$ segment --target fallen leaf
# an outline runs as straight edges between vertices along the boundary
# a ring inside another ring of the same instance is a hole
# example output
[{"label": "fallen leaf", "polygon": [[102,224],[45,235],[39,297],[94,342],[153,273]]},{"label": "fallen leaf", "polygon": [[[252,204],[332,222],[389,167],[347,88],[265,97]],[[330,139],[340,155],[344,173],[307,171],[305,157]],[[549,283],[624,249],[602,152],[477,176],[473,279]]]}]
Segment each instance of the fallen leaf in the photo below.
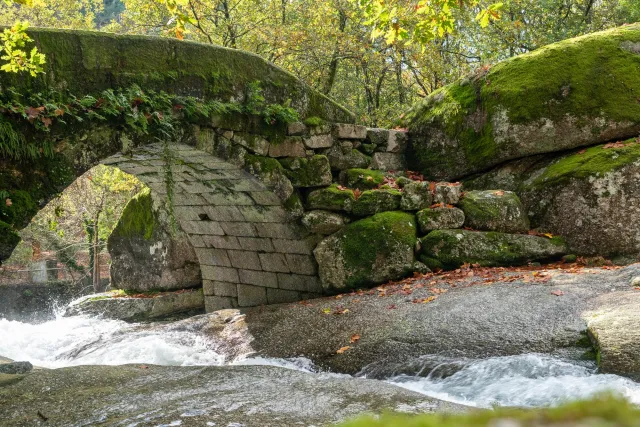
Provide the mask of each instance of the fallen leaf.
[{"label": "fallen leaf", "polygon": [[582,154],[586,153],[587,150],[585,149],[581,149],[583,150],[578,151],[578,154]]},{"label": "fallen leaf", "polygon": [[142,365],[141,364],[140,369],[148,369],[148,366],[146,365]]},{"label": "fallen leaf", "polygon": [[329,308],[325,308],[321,311],[325,314],[329,314],[331,313],[331,309]]},{"label": "fallen leaf", "polygon": [[8,207],[12,206],[12,204],[13,204],[11,199],[9,198],[8,197],[5,201],[5,205]]},{"label": "fallen leaf", "polygon": [[343,347],[342,347],[338,350],[335,352],[338,354],[342,354],[346,351],[352,348],[349,346],[345,346]]},{"label": "fallen leaf", "polygon": [[551,294],[557,296],[561,296],[565,294],[564,292],[560,290],[555,290],[557,291],[552,291]]},{"label": "fallen leaf", "polygon": [[499,191],[495,191],[494,194],[498,196],[501,196],[505,194],[505,192],[501,190],[497,190]]},{"label": "fallen leaf", "polygon": [[354,343],[360,340],[360,336],[359,334],[355,334],[351,336],[350,342],[353,343]]}]

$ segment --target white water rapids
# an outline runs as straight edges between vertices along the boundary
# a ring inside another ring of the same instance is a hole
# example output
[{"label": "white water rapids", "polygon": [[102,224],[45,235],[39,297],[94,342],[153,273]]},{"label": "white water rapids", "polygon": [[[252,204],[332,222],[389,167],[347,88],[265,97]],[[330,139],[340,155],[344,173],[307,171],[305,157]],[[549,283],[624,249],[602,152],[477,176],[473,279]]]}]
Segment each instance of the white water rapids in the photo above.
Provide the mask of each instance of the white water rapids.
[{"label": "white water rapids", "polygon": [[[36,366],[55,368],[78,365],[113,365],[133,363],[186,366],[193,365],[250,364],[273,365],[310,372],[318,372],[312,363],[302,358],[288,360],[242,357],[237,360],[229,361],[215,351],[215,345],[195,331],[148,327],[144,325],[89,317],[60,317],[38,325],[0,319],[0,355],[19,361],[29,361]],[[640,404],[640,384],[620,376],[597,374],[594,368],[543,355],[528,354],[479,360],[460,360],[454,363],[458,366],[452,375],[437,375],[438,368],[426,377],[403,375],[388,379],[390,383],[440,399],[481,407],[496,405],[513,406],[550,406],[569,400],[581,399],[603,392],[613,392],[624,396],[633,403]]]}]

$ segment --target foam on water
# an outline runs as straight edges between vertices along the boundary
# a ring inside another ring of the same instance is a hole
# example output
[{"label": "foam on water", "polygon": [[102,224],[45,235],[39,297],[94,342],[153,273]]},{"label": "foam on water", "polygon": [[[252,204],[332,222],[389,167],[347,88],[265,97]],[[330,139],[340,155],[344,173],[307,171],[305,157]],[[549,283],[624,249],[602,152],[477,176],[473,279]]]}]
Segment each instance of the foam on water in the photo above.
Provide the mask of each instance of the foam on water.
[{"label": "foam on water", "polygon": [[142,325],[92,317],[75,316],[73,317],[59,317],[55,320],[39,324],[31,324],[0,319],[0,355],[16,360],[28,360],[34,365],[49,368],[55,368],[78,365],[115,365],[131,363],[140,363],[187,366],[192,365],[221,365],[225,359],[213,350],[213,345],[202,336],[192,331],[168,331],[157,328],[146,328]]},{"label": "foam on water", "polygon": [[[138,324],[92,317],[65,317],[39,324],[31,324],[0,319],[0,355],[16,360],[30,361],[33,365],[51,368],[79,365],[113,365],[135,363],[184,366],[195,365],[268,365],[303,371],[329,377],[342,374],[323,373],[306,358],[274,359],[243,355],[234,360],[227,360],[214,350],[221,344],[213,342],[196,328],[172,328],[170,324]],[[426,371],[432,372],[423,377],[418,366],[415,375],[402,375],[387,379],[390,383],[439,399],[482,407],[500,406],[546,406],[588,397],[598,393],[609,391],[623,395],[633,403],[640,404],[640,384],[619,376],[597,374],[594,366],[589,366],[544,355],[528,354],[479,360],[456,359],[438,360],[435,366],[433,356],[429,357]]]},{"label": "foam on water", "polygon": [[518,406],[531,407],[556,405],[566,401],[587,398],[596,394],[607,392],[622,395],[635,404],[640,404],[640,384],[623,377],[596,373],[595,367],[586,366],[545,355],[533,354],[516,355],[478,360],[457,361],[456,364],[463,364],[463,368],[452,375],[442,378],[433,373],[425,377],[404,375],[389,379],[388,382],[436,398],[480,407],[503,406]]}]

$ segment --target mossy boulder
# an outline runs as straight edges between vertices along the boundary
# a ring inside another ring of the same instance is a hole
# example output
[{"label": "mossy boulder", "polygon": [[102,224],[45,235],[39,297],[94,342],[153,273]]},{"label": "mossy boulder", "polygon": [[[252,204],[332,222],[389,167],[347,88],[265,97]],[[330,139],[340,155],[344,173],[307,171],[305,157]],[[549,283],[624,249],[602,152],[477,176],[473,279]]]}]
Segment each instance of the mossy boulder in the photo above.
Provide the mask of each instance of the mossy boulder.
[{"label": "mossy boulder", "polygon": [[17,227],[24,227],[38,211],[39,208],[37,203],[33,199],[29,192],[22,190],[15,190],[13,191],[9,191],[7,197],[0,199],[0,220],[10,224],[13,224]]},{"label": "mossy boulder", "polygon": [[431,258],[440,262],[444,268],[455,269],[466,263],[492,267],[497,266],[512,266],[521,265],[535,261],[545,261],[558,259],[567,253],[566,245],[562,239],[541,237],[529,235],[521,235],[492,232],[485,232],[461,230],[436,230],[421,239],[421,254],[426,258]]},{"label": "mossy boulder", "polygon": [[382,184],[385,179],[385,175],[382,171],[367,169],[359,169],[350,169],[345,172],[345,176],[346,186],[350,188],[356,188],[362,190],[368,190],[376,188]]},{"label": "mossy boulder", "polygon": [[284,172],[294,186],[299,188],[304,187],[316,187],[330,185],[332,181],[332,176],[329,161],[327,157],[323,155],[315,155],[308,158],[286,158],[279,161],[285,168]]},{"label": "mossy boulder", "polygon": [[402,194],[400,191],[393,189],[380,189],[378,190],[370,190],[362,192],[353,205],[352,214],[358,216],[366,216],[373,215],[380,212],[399,210]]},{"label": "mossy boulder", "polygon": [[150,188],[145,188],[132,198],[125,207],[120,219],[106,243],[112,260],[110,271],[112,287],[133,291],[170,290],[195,287],[201,285],[201,274],[197,256],[186,235],[172,226],[169,216],[162,206],[154,205]]},{"label": "mossy boulder", "polygon": [[419,171],[434,179],[448,179],[461,177],[485,170],[509,160],[539,154],[555,152],[631,137],[640,133],[640,104],[637,100],[640,87],[640,24],[635,24],[556,43],[510,59],[436,91],[409,112],[407,117],[411,140],[407,155],[410,169]]},{"label": "mossy boulder", "polygon": [[621,255],[636,257],[640,254],[640,215],[640,143],[633,139],[621,143],[600,145],[562,155],[542,156],[514,161],[465,182],[466,187],[475,189],[502,188],[516,191],[519,195],[531,221],[531,227],[564,236],[572,253],[580,255],[598,255],[610,257]]},{"label": "mossy boulder", "polygon": [[461,228],[465,222],[465,215],[462,210],[455,208],[440,207],[442,208],[429,208],[421,210],[416,214],[417,220],[420,230],[420,232],[425,234],[434,230],[445,229],[452,229]]},{"label": "mossy boulder", "polygon": [[312,191],[307,198],[307,209],[319,209],[350,212],[352,209],[355,202],[355,197],[353,190],[340,187],[336,183],[328,187]]},{"label": "mossy boulder", "polygon": [[415,217],[410,214],[398,211],[381,213],[346,225],[343,230],[330,236],[318,244],[314,252],[319,268],[319,273],[323,287],[329,291],[339,291],[351,288],[374,285],[401,278],[413,269],[414,261],[414,247],[416,243],[416,228]]},{"label": "mossy boulder", "polygon": [[465,226],[476,230],[489,231],[497,231],[507,233],[524,233],[528,231],[530,227],[529,221],[525,209],[516,193],[510,191],[496,190],[487,190],[485,191],[467,191],[461,200],[459,205],[464,213],[465,219]]}]

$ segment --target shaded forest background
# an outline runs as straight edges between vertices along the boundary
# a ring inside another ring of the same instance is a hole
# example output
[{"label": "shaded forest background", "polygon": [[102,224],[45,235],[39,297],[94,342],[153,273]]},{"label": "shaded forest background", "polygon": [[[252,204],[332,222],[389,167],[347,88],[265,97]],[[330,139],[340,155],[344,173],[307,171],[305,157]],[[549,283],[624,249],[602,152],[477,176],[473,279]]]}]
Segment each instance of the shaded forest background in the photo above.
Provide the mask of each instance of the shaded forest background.
[{"label": "shaded forest background", "polygon": [[[374,38],[367,17],[357,0],[185,0],[180,10],[187,25],[182,38],[251,51],[291,72],[318,90],[332,97],[356,113],[361,122],[370,126],[393,126],[398,117],[413,103],[439,87],[475,70],[512,56],[531,51],[552,42],[640,20],[640,3],[636,0],[507,0],[502,3],[499,17],[483,29],[476,17],[485,5],[481,3],[453,10],[455,16],[454,33],[439,35],[423,43],[398,40],[388,43],[384,36]],[[0,3],[0,25],[12,25],[18,20],[27,21],[33,26],[99,30],[125,34],[142,34],[176,37],[175,16],[170,13],[165,0],[35,0],[29,8],[13,3]],[[404,16],[403,26],[419,25],[419,16],[412,22],[411,1],[396,1],[410,12]]]}]

